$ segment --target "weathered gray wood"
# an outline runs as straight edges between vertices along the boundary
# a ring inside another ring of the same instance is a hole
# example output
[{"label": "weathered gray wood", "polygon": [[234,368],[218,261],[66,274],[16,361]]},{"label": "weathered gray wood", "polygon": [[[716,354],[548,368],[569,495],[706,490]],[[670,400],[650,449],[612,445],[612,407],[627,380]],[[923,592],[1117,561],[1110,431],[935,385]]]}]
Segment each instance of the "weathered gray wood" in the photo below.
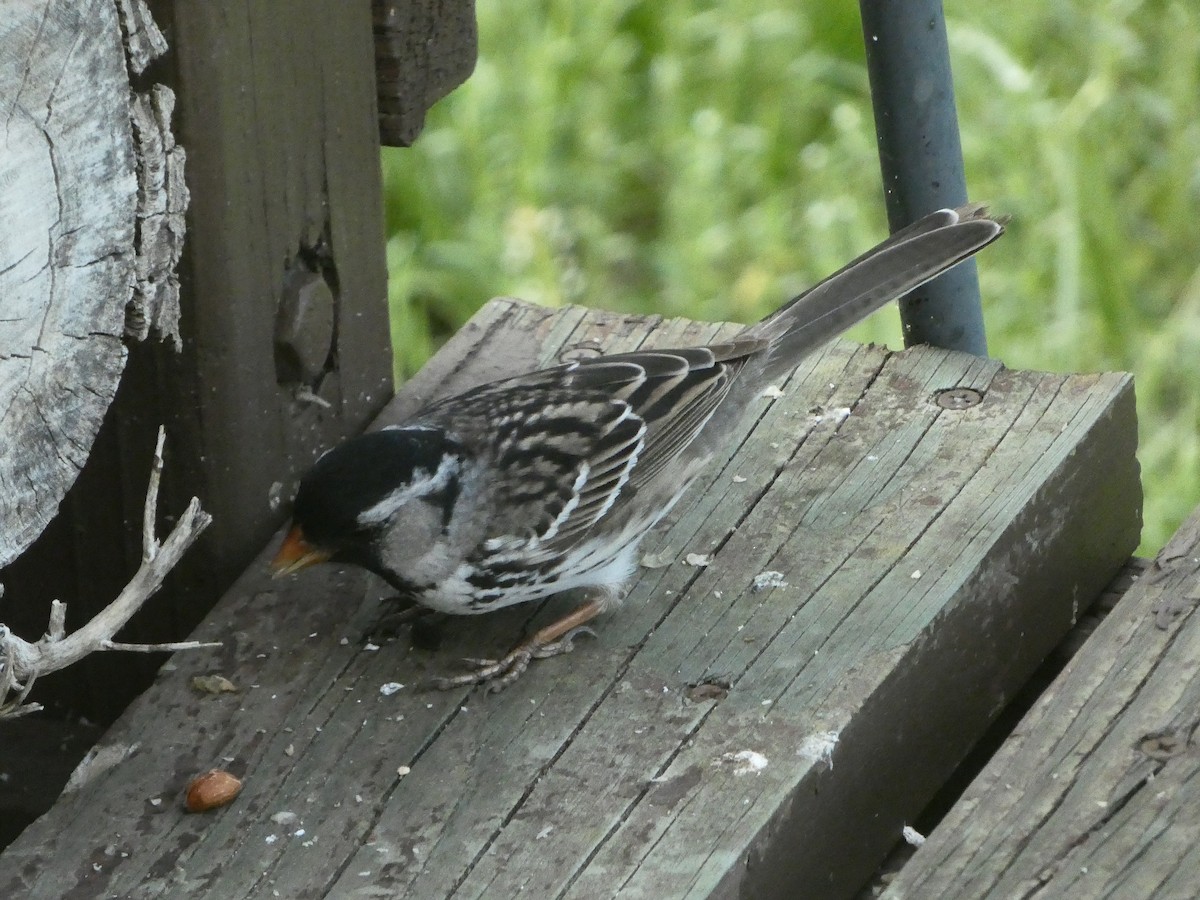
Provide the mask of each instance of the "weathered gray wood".
[{"label": "weathered gray wood", "polygon": [[[300,473],[325,446],[364,424],[391,396],[391,362],[387,320],[382,197],[375,112],[369,1],[329,0],[185,2],[172,3],[182,136],[192,153],[189,177],[194,197],[188,274],[194,302],[195,369],[187,386],[198,393],[195,451],[205,475],[203,500],[218,522],[213,539],[221,565],[236,559],[239,568],[275,526],[279,497]],[[293,325],[321,339],[315,370],[296,372],[281,365],[280,328],[285,306],[309,285],[317,299]]]},{"label": "weathered gray wood", "polygon": [[[114,0],[36,2],[7,0],[0,7],[0,116],[5,126],[0,157],[0,568],[8,564],[39,536],[83,466],[127,360],[122,335],[145,339],[150,322],[177,339],[177,287],[174,272],[183,235],[182,216],[188,197],[182,185],[183,153],[170,139],[171,91],[157,84],[144,94],[131,92],[121,20],[145,14],[140,0],[123,0],[121,18]],[[161,38],[147,16],[127,53],[143,63],[161,50]],[[130,330],[126,312],[135,310],[141,327]]]},{"label": "weathered gray wood", "polygon": [[423,128],[426,113],[430,107],[464,81],[474,69],[477,55],[477,35],[474,0],[372,0],[380,137],[384,145],[409,147]]},{"label": "weathered gray wood", "polygon": [[[168,447],[160,509],[181,509],[197,495],[216,521],[149,608],[121,636],[134,642],[179,638],[193,628],[278,526],[293,482],[322,448],[364,427],[391,396],[391,365],[370,4],[367,0],[155,1],[153,11],[172,41],[171,50],[140,77],[166,81],[176,92],[177,140],[188,149],[188,245],[180,269],[183,350],[143,343],[132,347],[121,387],[77,485],[45,535],[3,574],[8,593],[36,611],[24,621],[4,620],[30,639],[41,633],[50,598],[64,599],[81,621],[108,603],[138,566],[141,508],[148,462],[159,423],[167,423]],[[160,658],[110,654],[90,659],[39,686],[39,702],[67,705],[94,720],[109,721],[146,685]],[[172,210],[146,196],[141,229],[172,233]],[[276,340],[285,306],[302,295],[314,300],[292,325],[292,339]],[[300,367],[283,365],[292,340],[301,347]],[[155,183],[171,183],[171,169],[157,170]]]},{"label": "weathered gray wood", "polygon": [[1124,596],[919,851],[898,874],[888,898],[981,897],[1195,898],[1200,887],[1200,758],[1197,748],[1200,698],[1200,514],[1198,509],[1132,589]]},{"label": "weathered gray wood", "polygon": [[[415,685],[464,656],[497,652],[557,609],[513,610],[447,624],[437,652],[410,649],[406,638],[368,649],[358,640],[377,614],[380,585],[360,573],[329,568],[291,582],[273,583],[257,565],[248,572],[197,632],[228,642],[214,658],[180,657],[106,735],[106,746],[141,745],[131,758],[64,799],[0,858],[0,894],[48,898],[76,889],[130,896],[501,897],[845,896],[858,887],[995,714],[1137,544],[1139,505],[1131,383],[1126,375],[1062,376],[1007,371],[993,361],[921,348],[901,353],[837,342],[801,366],[778,400],[761,399],[747,430],[658,533],[626,603],[571,655],[539,663],[504,694],[419,692]],[[490,304],[398,397],[382,418],[399,418],[433,396],[600,343],[607,350],[705,341],[733,327],[545,309],[503,301]],[[231,808],[203,817],[182,814],[178,795],[189,776],[215,764],[245,776],[246,790]],[[188,690],[191,676],[218,670],[241,686],[239,695],[201,696]],[[943,409],[933,397],[951,386],[979,389],[984,402],[964,410]],[[778,569],[787,584],[754,593],[753,576]],[[688,553],[712,554],[707,568],[685,564]],[[406,685],[391,697],[379,690],[388,681]],[[747,751],[766,766],[747,774]]]}]

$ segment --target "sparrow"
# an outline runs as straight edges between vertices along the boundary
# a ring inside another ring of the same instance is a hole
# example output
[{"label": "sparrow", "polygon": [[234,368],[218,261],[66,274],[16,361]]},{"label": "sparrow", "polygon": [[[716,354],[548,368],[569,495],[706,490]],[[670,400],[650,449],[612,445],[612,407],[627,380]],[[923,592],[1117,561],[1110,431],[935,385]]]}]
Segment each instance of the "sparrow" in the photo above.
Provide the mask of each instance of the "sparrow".
[{"label": "sparrow", "polygon": [[591,620],[618,603],[636,567],[638,544],[678,501],[737,426],[750,401],[820,346],[888,302],[901,297],[999,238],[1005,224],[978,205],[936,211],[901,230],[732,339],[712,345],[601,355],[492,382],[429,405],[404,423],[349,439],[321,456],[298,484],[291,526],[272,564],[278,577],[324,561],[356,565],[377,574],[416,608],[470,616],[580,590],[585,601],[568,615],[536,632],[500,659],[468,660],[470,671],[435,681],[442,688],[485,683],[494,691],[516,681],[533,660],[566,652]]}]

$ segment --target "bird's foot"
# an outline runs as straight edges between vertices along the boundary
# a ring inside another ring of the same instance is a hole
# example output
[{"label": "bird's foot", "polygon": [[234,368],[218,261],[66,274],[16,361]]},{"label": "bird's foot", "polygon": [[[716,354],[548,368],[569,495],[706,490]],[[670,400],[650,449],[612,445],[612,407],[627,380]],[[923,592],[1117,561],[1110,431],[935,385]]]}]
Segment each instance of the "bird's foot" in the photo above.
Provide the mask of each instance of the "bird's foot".
[{"label": "bird's foot", "polygon": [[520,644],[504,657],[495,660],[467,658],[463,661],[473,670],[461,675],[435,678],[432,682],[433,686],[441,690],[478,684],[486,685],[488,692],[500,691],[512,684],[523,674],[534,659],[543,659],[570,652],[574,649],[573,641],[581,635],[597,636],[590,627],[580,624],[553,640],[539,640],[541,633]]}]

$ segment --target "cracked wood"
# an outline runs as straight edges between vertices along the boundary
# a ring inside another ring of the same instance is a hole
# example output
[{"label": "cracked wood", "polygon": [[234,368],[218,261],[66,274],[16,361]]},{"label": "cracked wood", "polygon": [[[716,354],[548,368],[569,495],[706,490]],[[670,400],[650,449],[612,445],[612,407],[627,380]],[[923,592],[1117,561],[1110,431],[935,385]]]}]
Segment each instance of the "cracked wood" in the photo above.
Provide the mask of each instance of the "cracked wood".
[{"label": "cracked wood", "polygon": [[[105,747],[139,747],[128,760],[62,800],[0,857],[0,894],[34,898],[101,890],[120,895],[463,897],[659,897],[848,895],[858,888],[1000,710],[1136,545],[1139,503],[1131,381],[1125,375],[1067,376],[1007,371],[999,363],[923,347],[900,353],[836,342],[804,362],[775,399],[758,400],[743,431],[643,549],[661,564],[641,569],[623,606],[597,623],[598,638],[537,666],[501,695],[415,690],[464,656],[492,655],[562,610],[561,602],[446,623],[437,651],[412,649],[405,638],[365,649],[361,636],[379,614],[380,584],[359,572],[328,567],[293,582],[269,582],[260,558],[194,635],[226,641],[214,659],[177,658],[104,738]],[[428,400],[598,343],[606,350],[694,344],[729,335],[736,327],[536,307],[501,299],[489,305],[398,395],[379,423],[400,420]],[[211,817],[186,816],[176,800],[189,777],[218,763],[246,782],[238,802]],[[233,680],[240,692],[213,697],[190,690],[192,676],[215,671]],[[984,402],[960,411],[939,407],[936,392],[956,386],[981,392]],[[755,591],[755,575],[777,570],[774,586]],[[685,564],[689,552],[712,557],[704,568]]]},{"label": "cracked wood", "polygon": [[988,898],[1113,897],[1136,900],[1196,897],[1198,848],[1200,844],[1200,576],[1200,510],[1196,511],[1096,630],[920,850],[898,874],[886,896],[893,900],[947,896]]},{"label": "cracked wood", "polygon": [[[157,87],[149,99],[131,93],[120,16],[113,0],[37,3],[20,0],[5,5],[5,26],[0,35],[0,111],[4,151],[0,156],[0,473],[0,568],[14,559],[39,535],[85,462],[126,362],[126,312],[131,301],[143,302],[145,319],[170,322],[171,292],[177,289],[173,270],[183,235],[182,155],[169,141],[170,92]],[[160,183],[138,183],[137,165],[157,174]],[[143,111],[136,149],[131,106]],[[123,0],[126,17],[143,8],[140,0]],[[147,16],[141,26],[144,37],[154,25]]]}]

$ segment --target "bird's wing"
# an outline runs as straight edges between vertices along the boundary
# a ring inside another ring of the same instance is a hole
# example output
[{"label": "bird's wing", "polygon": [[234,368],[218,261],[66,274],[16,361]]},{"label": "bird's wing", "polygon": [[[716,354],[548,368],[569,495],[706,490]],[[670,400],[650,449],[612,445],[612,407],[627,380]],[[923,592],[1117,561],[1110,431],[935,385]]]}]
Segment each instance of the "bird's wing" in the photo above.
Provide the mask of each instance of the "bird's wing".
[{"label": "bird's wing", "polygon": [[[473,444],[487,444],[495,480],[490,487],[496,507],[493,520],[512,535],[537,545],[561,548],[575,542],[667,468],[690,445],[728,392],[730,383],[748,356],[766,346],[762,341],[742,341],[708,347],[634,352],[580,361],[487,385],[428,411],[428,416]],[[486,428],[467,434],[477,423],[486,423]]]},{"label": "bird's wing", "polygon": [[[968,206],[955,210],[940,210],[901,230],[728,343],[683,349],[640,351],[588,359],[488,384],[428,409],[428,417],[471,446],[485,448],[492,461],[494,520],[531,545],[563,547],[575,542],[682,458],[722,403],[746,363],[755,358],[755,368],[744,373],[742,388],[748,390],[789,371],[809,352],[886,302],[901,296],[977,251],[1003,233],[1003,222],[990,218],[982,207]],[[709,448],[698,445],[678,473],[682,480],[691,476],[693,457],[703,457]],[[733,415],[749,395],[738,394],[730,398],[729,412]],[[670,496],[646,501],[667,504]]]},{"label": "bird's wing", "polygon": [[604,363],[613,363],[637,367],[644,375],[619,395],[646,424],[645,444],[637,464],[630,474],[628,487],[636,491],[656,477],[690,446],[718,406],[725,398],[734,379],[748,358],[766,347],[763,341],[747,340],[700,347],[643,351],[598,358],[581,364],[573,374],[576,384],[605,388],[607,377]]}]

